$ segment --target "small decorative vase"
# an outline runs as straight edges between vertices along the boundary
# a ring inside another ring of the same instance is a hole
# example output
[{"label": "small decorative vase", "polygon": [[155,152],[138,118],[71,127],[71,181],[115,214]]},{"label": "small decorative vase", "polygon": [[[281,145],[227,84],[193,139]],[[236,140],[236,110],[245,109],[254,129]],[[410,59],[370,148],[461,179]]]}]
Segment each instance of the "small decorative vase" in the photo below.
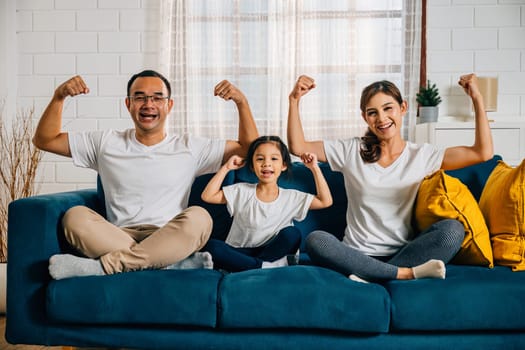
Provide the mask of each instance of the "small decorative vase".
[{"label": "small decorative vase", "polygon": [[437,106],[420,106],[419,109],[419,123],[428,123],[437,122],[439,113],[439,107]]}]

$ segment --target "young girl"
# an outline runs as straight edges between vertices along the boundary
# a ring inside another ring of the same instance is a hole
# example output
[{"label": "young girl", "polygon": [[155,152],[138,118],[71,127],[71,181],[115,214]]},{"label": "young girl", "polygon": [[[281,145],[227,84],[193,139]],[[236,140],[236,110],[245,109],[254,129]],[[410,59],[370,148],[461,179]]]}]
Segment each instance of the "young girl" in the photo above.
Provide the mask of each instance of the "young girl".
[{"label": "young girl", "polygon": [[249,146],[246,163],[249,169],[254,172],[259,181],[255,184],[239,183],[221,188],[221,184],[229,171],[238,169],[244,166],[244,159],[233,155],[212,178],[202,193],[202,200],[214,204],[227,204],[228,210],[233,217],[232,226],[225,242],[217,239],[210,239],[203,250],[211,253],[215,268],[233,272],[259,268],[288,266],[287,256],[297,252],[301,242],[301,233],[293,225],[293,220],[301,221],[305,218],[309,209],[321,209],[332,205],[331,193],[317,162],[317,156],[312,153],[304,153],[300,158],[311,171],[315,180],[317,196],[291,189],[285,189],[278,187],[277,181],[282,172],[286,171],[291,162],[290,155],[286,146],[278,136],[261,136]]},{"label": "young girl", "polygon": [[460,77],[459,84],[471,98],[475,111],[476,131],[474,145],[451,147],[444,150],[429,144],[418,145],[404,140],[401,135],[402,119],[407,111],[407,103],[396,86],[389,81],[379,81],[371,84],[363,90],[360,104],[362,117],[369,127],[365,136],[342,140],[306,141],[299,116],[299,99],[315,86],[314,80],[306,76],[300,77],[289,97],[288,137],[291,153],[298,155],[308,152],[316,153],[322,162],[328,162],[333,170],[343,172],[348,199],[347,224],[343,241],[339,241],[334,235],[321,231],[315,231],[309,234],[306,243],[306,249],[313,262],[340,272],[356,280],[377,280],[431,278],[445,278],[445,264],[451,260],[460,248],[464,238],[464,227],[458,220],[441,220],[416,237],[410,225],[413,206],[420,183],[424,177],[440,169],[448,170],[460,168],[490,159],[493,155],[492,138],[476,76],[469,74]]}]

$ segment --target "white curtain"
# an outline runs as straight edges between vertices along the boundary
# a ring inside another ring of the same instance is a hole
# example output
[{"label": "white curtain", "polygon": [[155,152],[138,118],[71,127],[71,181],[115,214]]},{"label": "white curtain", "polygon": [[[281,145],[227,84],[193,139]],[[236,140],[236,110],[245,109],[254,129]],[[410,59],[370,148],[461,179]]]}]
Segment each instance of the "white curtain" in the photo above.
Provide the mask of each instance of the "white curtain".
[{"label": "white curtain", "polygon": [[304,74],[315,78],[317,87],[301,100],[301,115],[307,139],[346,138],[363,134],[366,128],[359,109],[359,99],[362,88],[373,81],[386,79],[395,82],[409,102],[410,110],[404,124],[404,137],[411,136],[409,131],[415,123],[415,94],[419,85],[421,1],[416,0],[190,0],[163,0],[161,8],[161,46],[160,61],[161,69],[171,81],[175,103],[170,125],[172,132],[236,139],[238,120],[234,103],[225,101],[213,96],[213,87],[223,79],[229,80],[243,91],[249,100],[260,134],[275,134],[285,138],[289,94],[298,76]]}]

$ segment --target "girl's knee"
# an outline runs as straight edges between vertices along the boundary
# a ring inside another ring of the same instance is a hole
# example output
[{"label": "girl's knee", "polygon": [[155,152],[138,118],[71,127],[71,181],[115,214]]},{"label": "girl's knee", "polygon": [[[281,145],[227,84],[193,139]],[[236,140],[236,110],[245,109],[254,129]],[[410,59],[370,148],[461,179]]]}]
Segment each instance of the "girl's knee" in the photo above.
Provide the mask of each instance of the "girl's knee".
[{"label": "girl's knee", "polygon": [[301,241],[302,237],[301,231],[298,228],[294,226],[288,226],[290,227],[283,228],[279,233],[279,234],[284,236],[289,241],[293,241],[293,242],[297,241]]},{"label": "girl's knee", "polygon": [[205,245],[202,249],[204,251],[213,252],[217,251],[221,249],[225,246],[225,243],[224,242],[217,239],[209,239]]}]

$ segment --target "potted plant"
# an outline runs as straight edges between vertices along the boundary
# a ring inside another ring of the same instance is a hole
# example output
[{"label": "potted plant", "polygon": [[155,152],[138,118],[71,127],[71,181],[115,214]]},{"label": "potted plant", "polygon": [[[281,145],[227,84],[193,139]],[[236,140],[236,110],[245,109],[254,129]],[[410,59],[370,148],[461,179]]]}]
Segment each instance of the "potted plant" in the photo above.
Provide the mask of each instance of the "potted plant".
[{"label": "potted plant", "polygon": [[418,93],[416,95],[416,100],[419,106],[418,109],[418,114],[420,123],[436,122],[438,118],[439,112],[438,106],[442,101],[437,86],[428,80],[426,86],[420,86]]},{"label": "potted plant", "polygon": [[35,180],[37,168],[41,160],[42,152],[32,144],[33,130],[33,110],[24,111],[20,111],[13,120],[6,120],[3,109],[0,112],[0,313],[5,312],[5,307],[7,252],[7,234],[8,206],[13,200],[34,195],[36,193],[35,184]]}]

